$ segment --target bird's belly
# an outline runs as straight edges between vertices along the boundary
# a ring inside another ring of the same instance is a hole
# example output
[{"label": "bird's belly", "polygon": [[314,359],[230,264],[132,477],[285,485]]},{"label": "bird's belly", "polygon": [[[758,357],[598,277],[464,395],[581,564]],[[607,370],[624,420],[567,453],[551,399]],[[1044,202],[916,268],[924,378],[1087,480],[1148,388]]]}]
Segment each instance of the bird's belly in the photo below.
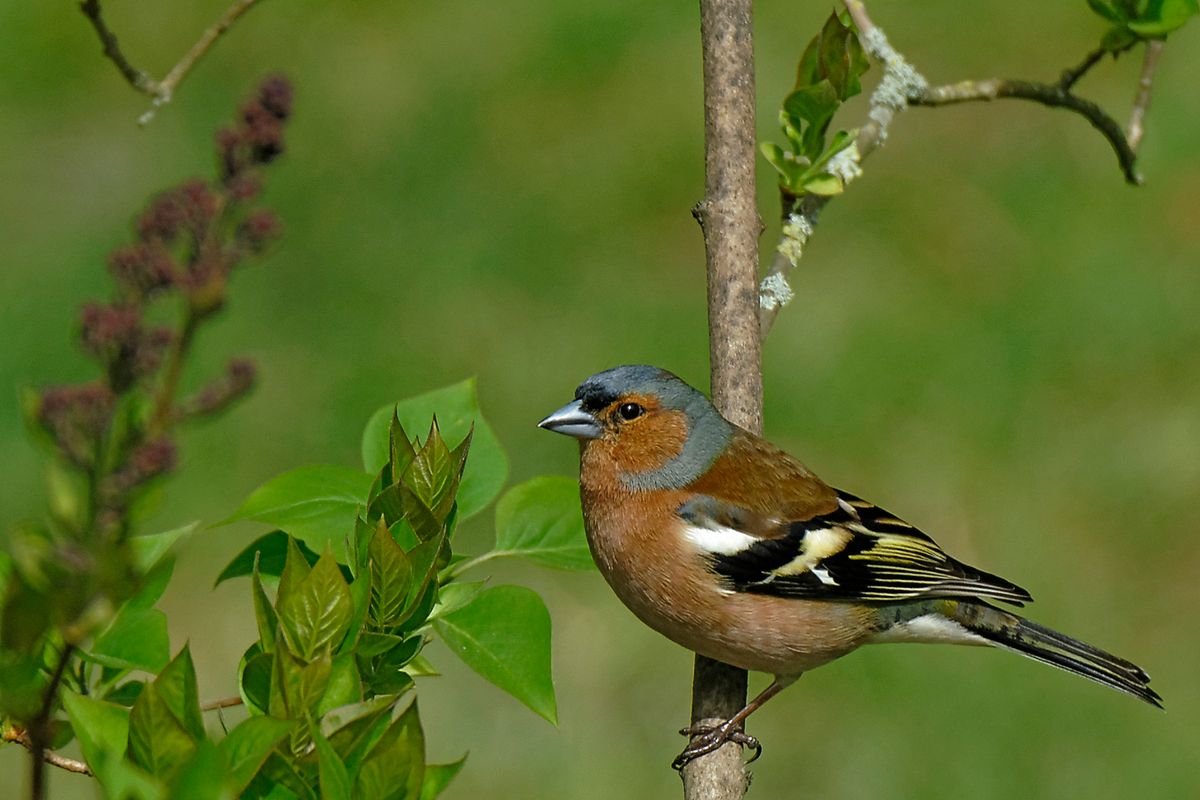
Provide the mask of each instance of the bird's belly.
[{"label": "bird's belly", "polygon": [[600,570],[619,598],[645,624],[680,645],[695,652],[742,668],[780,675],[792,675],[812,669],[849,652],[866,641],[872,632],[868,613],[845,604],[791,599],[729,591],[719,588],[715,578],[670,558],[649,563],[636,559],[606,558],[602,548],[593,543],[593,552]]}]

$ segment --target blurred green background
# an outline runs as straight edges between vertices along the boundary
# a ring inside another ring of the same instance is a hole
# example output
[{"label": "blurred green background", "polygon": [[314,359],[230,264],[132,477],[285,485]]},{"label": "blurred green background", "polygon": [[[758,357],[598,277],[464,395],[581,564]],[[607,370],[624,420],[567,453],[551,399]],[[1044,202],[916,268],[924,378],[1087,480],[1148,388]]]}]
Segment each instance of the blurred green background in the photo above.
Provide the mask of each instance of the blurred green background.
[{"label": "blurred green background", "polygon": [[[79,302],[107,291],[103,262],[149,194],[211,167],[211,134],[265,71],[283,70],[298,86],[287,155],[270,174],[267,201],[279,209],[288,232],[269,260],[238,275],[229,312],[202,337],[192,385],[236,353],[253,355],[263,372],[260,390],[231,414],[184,437],[182,467],[155,525],[224,518],[263,479],[304,462],[357,463],[360,429],[372,409],[404,396],[477,374],[484,410],[510,454],[513,479],[576,471],[575,447],[533,427],[588,374],[617,363],[652,362],[707,384],[703,244],[688,209],[702,194],[701,81],[695,2],[325,2],[261,3],[221,42],[147,129],[134,124],[146,105],[101,57],[95,36],[72,3],[0,3],[0,336],[0,502],[4,522],[41,512],[41,457],[23,438],[14,389],[90,375],[72,340]],[[766,432],[835,484],[873,499],[930,531],[953,555],[1022,583],[1039,598],[1030,615],[1137,661],[1152,673],[1168,713],[1004,653],[962,648],[871,647],[810,675],[754,718],[751,730],[766,743],[750,796],[821,798],[1197,797],[1200,558],[1195,534],[1200,458],[1200,176],[1195,109],[1200,23],[1167,43],[1143,152],[1146,187],[1125,187],[1107,145],[1078,117],[1015,101],[904,113],[860,180],[829,208],[794,283],[799,299],[783,313],[765,348]],[[446,797],[664,797],[680,792],[668,762],[684,742],[674,731],[687,721],[691,656],[635,622],[598,577],[497,565],[494,579],[526,582],[544,593],[552,612],[561,729],[555,730],[436,648],[430,654],[446,674],[420,686],[431,759],[471,758]],[[873,17],[934,82],[997,75],[1051,79],[1096,43],[1103,27],[1083,3],[872,2]],[[191,641],[205,698],[234,693],[236,660],[255,633],[245,582],[210,587],[221,564],[263,529],[244,524],[197,533],[165,598],[174,648]],[[109,0],[107,14],[132,60],[159,76],[225,6],[225,0],[161,3]],[[775,111],[792,82],[795,59],[831,5],[765,0],[757,4],[760,138],[776,138]],[[1080,88],[1125,119],[1141,62],[1137,56],[1101,64]],[[25,781],[25,753],[0,747],[0,784],[11,797]],[[55,773],[54,798],[92,797],[89,780]],[[491,534],[486,514],[461,532],[464,550],[484,550]],[[769,167],[759,166],[763,218],[775,220],[777,204]],[[861,97],[838,119],[851,126],[864,114]]]}]

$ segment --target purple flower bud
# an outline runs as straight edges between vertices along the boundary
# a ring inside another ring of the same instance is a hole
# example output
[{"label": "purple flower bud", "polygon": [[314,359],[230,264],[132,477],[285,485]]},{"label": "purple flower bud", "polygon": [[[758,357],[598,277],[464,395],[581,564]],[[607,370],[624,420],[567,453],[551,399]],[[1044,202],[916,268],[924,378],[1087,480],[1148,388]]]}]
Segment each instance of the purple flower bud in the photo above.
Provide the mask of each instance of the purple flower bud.
[{"label": "purple flower bud", "polygon": [[182,231],[188,220],[187,212],[176,191],[167,191],[155,198],[138,221],[138,235],[143,242],[157,242],[172,243]]},{"label": "purple flower bud", "polygon": [[98,440],[107,429],[111,421],[114,404],[113,393],[101,383],[50,387],[43,390],[37,420],[51,436],[68,460],[80,467],[89,467],[95,460]]},{"label": "purple flower bud", "polygon": [[180,408],[180,416],[185,418],[212,414],[223,410],[242,397],[253,387],[257,371],[252,361],[244,358],[230,360],[226,374],[212,381],[201,389],[196,394],[182,402]]},{"label": "purple flower bud", "polygon": [[141,315],[137,307],[130,305],[105,305],[90,301],[81,308],[81,338],[84,349],[91,355],[105,361],[113,359],[121,350],[131,350],[140,334],[141,326]]},{"label": "purple flower bud", "polygon": [[276,214],[268,210],[260,210],[249,214],[239,227],[237,233],[238,240],[250,253],[260,254],[270,242],[280,236],[282,232],[282,226]]},{"label": "purple flower bud", "polygon": [[157,245],[140,243],[119,248],[110,255],[108,264],[110,273],[125,292],[135,298],[149,297],[171,286],[175,280],[176,272],[175,264],[165,249]]},{"label": "purple flower bud", "polygon": [[227,182],[227,189],[233,198],[240,201],[250,200],[257,196],[261,190],[261,182],[255,175],[243,173],[231,177]]},{"label": "purple flower bud", "polygon": [[284,76],[277,75],[268,77],[259,88],[259,101],[264,109],[280,120],[285,120],[291,115],[293,98],[293,89],[290,82]]},{"label": "purple flower bud", "polygon": [[245,143],[240,133],[234,129],[226,127],[219,130],[215,138],[218,158],[223,179],[228,180],[242,172],[248,163],[244,153]]},{"label": "purple flower bud", "polygon": [[145,443],[134,450],[130,457],[130,465],[139,483],[171,470],[177,465],[177,450],[175,446],[169,439],[160,438],[153,441]]}]

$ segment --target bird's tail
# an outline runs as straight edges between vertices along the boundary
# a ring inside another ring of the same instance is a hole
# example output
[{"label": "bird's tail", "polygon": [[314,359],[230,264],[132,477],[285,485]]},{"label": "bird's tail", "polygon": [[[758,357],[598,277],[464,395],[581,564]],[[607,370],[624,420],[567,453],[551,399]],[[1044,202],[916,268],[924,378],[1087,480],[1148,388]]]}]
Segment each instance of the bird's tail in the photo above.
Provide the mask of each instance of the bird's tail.
[{"label": "bird's tail", "polygon": [[1163,700],[1149,685],[1150,676],[1137,665],[1083,642],[1008,612],[981,602],[947,601],[942,613],[993,645],[1059,668],[1136,697],[1161,709]]}]

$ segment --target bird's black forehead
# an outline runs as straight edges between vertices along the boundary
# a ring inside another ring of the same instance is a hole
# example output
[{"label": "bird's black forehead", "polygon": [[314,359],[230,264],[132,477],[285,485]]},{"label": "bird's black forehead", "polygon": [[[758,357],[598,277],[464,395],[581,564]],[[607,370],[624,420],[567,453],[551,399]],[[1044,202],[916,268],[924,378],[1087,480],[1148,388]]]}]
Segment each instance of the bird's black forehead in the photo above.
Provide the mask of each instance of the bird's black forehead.
[{"label": "bird's black forehead", "polygon": [[586,379],[576,390],[575,399],[580,400],[584,408],[591,411],[603,409],[625,395],[636,393],[658,394],[672,382],[681,383],[672,375],[659,368],[641,365],[618,367],[596,374]]},{"label": "bird's black forehead", "polygon": [[605,408],[618,399],[618,393],[610,387],[590,382],[586,382],[578,387],[575,394],[575,399],[581,401],[584,408],[590,411],[597,411]]}]

